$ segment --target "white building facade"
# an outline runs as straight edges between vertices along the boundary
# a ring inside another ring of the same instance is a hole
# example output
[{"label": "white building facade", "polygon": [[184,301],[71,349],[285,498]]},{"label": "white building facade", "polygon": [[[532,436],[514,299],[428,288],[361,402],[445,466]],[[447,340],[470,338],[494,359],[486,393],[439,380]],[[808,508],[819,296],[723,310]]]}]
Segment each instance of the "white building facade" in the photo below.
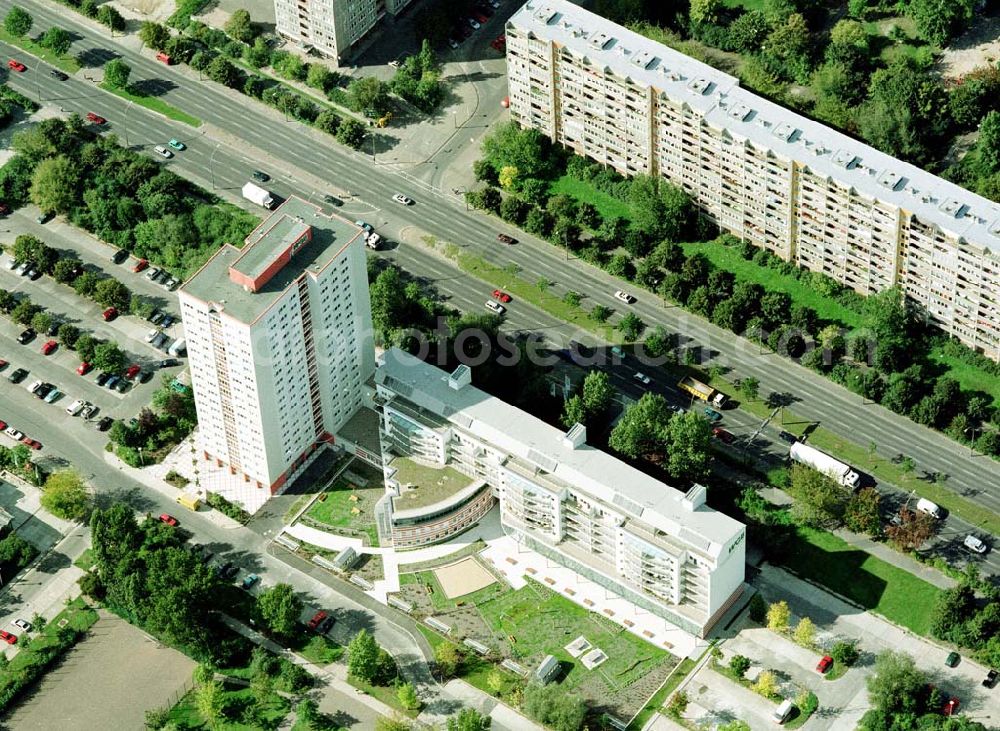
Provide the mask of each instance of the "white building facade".
[{"label": "white building facade", "polygon": [[365,385],[374,368],[370,305],[363,243],[356,227],[346,221],[328,216],[317,207],[292,196],[249,235],[243,250],[228,245],[215,254],[178,292],[199,422],[200,445],[205,455],[259,488],[275,493],[321,444],[332,442],[334,433],[361,407]]},{"label": "white building facade", "polygon": [[585,430],[579,424],[566,434],[472,386],[463,365],[452,376],[397,349],[384,352],[375,374],[377,407],[381,411],[384,449],[438,466],[448,466],[489,485],[499,502],[502,526],[520,543],[693,634],[704,636],[743,592],[745,555],[745,526],[705,505],[705,487],[695,486],[685,494],[585,444]]},{"label": "white building facade", "polygon": [[702,211],[722,228],[797,265],[823,273],[866,296],[898,285],[930,323],[996,361],[1000,354],[1000,205],[742,89],[737,79],[594,14],[566,0],[529,0],[506,24],[510,114],[521,126],[537,128],[555,141],[626,176],[641,173],[660,176],[685,189]]},{"label": "white building facade", "polygon": [[274,0],[277,33],[301,46],[310,47],[323,55],[340,62],[351,48],[377,25],[379,21],[387,13],[395,15],[409,5],[412,0]]}]

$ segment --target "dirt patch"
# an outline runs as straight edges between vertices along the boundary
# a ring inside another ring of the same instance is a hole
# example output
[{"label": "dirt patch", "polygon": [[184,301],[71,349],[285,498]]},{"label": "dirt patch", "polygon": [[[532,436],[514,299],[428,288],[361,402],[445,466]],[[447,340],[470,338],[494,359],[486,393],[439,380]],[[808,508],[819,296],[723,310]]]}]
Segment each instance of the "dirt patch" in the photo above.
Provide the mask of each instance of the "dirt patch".
[{"label": "dirt patch", "polygon": [[968,32],[943,51],[937,68],[944,78],[956,79],[980,66],[993,64],[1000,56],[1000,15],[981,19],[974,23]]},{"label": "dirt patch", "polygon": [[469,557],[448,566],[442,567],[434,571],[436,577],[440,583],[446,597],[452,599],[469,594],[492,584],[496,580],[475,558]]}]

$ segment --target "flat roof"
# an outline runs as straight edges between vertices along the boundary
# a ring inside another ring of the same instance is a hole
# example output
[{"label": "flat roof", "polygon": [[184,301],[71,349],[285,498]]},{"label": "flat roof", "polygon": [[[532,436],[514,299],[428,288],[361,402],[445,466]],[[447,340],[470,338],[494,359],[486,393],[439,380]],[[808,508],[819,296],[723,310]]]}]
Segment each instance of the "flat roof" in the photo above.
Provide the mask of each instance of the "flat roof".
[{"label": "flat roof", "polygon": [[[345,219],[324,213],[320,207],[293,195],[271,213],[248,236],[241,250],[227,243],[179,289],[198,299],[215,304],[226,314],[244,323],[252,323],[280,298],[286,289],[306,271],[317,274],[338,256],[353,241],[360,236],[361,229]],[[293,255],[291,261],[282,268],[256,292],[251,292],[230,280],[229,269],[235,265],[238,270],[251,276],[251,272],[263,270],[273,259],[277,250],[287,247],[306,227],[312,227],[312,239]]]},{"label": "flat roof", "polygon": [[706,554],[718,557],[725,545],[742,533],[744,526],[728,516],[704,505],[689,509],[683,492],[655,479],[602,451],[585,444],[573,449],[565,443],[562,431],[470,385],[457,389],[449,387],[449,374],[393,347],[385,352],[375,375],[377,382],[409,401],[446,419],[454,425],[475,435],[524,464],[593,496],[624,515],[656,528]]},{"label": "flat roof", "polygon": [[[433,466],[421,464],[408,457],[396,457],[387,466],[397,471],[390,477],[400,483],[400,495],[393,498],[393,512],[412,511],[423,513],[422,509],[448,502],[450,498],[463,493],[470,487],[482,487],[482,481],[471,478],[448,466]],[[397,517],[410,517],[408,513]]]},{"label": "flat roof", "polygon": [[829,177],[867,197],[888,203],[948,232],[1000,255],[1000,205],[917,167],[883,153],[866,144],[743,89],[736,78],[608,20],[566,0],[530,0],[508,20],[508,24],[555,43],[594,68],[600,68],[616,76],[653,89],[698,110],[713,127],[727,130],[735,139],[746,140],[790,160],[794,160],[821,177]]}]

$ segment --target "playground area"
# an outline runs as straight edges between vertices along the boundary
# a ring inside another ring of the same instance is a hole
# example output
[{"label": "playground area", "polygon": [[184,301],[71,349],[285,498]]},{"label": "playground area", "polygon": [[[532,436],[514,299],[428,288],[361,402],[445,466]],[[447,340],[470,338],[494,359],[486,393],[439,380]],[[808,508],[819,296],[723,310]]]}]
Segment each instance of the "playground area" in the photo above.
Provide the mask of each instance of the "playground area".
[{"label": "playground area", "polygon": [[449,599],[454,599],[481,590],[496,582],[495,577],[488,571],[473,557],[468,557],[455,563],[434,570],[434,574],[438,581],[445,596]]},{"label": "playground area", "polygon": [[379,546],[374,514],[375,505],[384,493],[383,476],[378,470],[358,460],[354,460],[317,498],[303,516],[304,522],[332,533],[363,539],[368,546]]}]

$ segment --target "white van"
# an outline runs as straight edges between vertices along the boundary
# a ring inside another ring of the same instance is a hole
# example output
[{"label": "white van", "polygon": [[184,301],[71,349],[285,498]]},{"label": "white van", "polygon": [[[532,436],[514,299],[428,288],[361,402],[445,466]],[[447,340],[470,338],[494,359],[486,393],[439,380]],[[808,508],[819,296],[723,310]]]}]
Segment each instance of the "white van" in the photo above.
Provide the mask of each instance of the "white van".
[{"label": "white van", "polygon": [[185,339],[181,338],[173,343],[167,350],[168,354],[175,357],[180,355],[186,351],[186,343]]},{"label": "white van", "polygon": [[76,399],[66,409],[66,413],[70,414],[71,416],[75,416],[79,414],[88,403],[80,399]]},{"label": "white van", "polygon": [[942,516],[941,510],[939,506],[933,502],[924,498],[920,498],[916,505],[916,510],[931,516],[936,519],[940,519]]},{"label": "white van", "polygon": [[785,722],[790,714],[793,706],[793,703],[791,699],[784,699],[778,706],[772,715],[772,720],[779,724],[781,724]]}]

